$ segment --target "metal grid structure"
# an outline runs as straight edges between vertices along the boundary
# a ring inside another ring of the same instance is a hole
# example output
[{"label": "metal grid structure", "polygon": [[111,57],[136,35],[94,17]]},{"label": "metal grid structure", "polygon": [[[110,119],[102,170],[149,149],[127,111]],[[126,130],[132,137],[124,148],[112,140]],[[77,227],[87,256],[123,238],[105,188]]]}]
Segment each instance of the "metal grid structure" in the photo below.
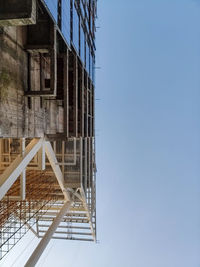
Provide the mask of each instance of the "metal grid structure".
[{"label": "metal grid structure", "polygon": [[39,238],[38,232],[33,229],[33,227],[37,221],[37,215],[39,212],[43,214],[57,201],[57,197],[54,185],[55,183],[51,177],[46,176],[44,172],[29,171],[27,174],[26,191],[26,200],[19,200],[20,190],[20,186],[19,179],[15,182],[4,198],[4,199],[0,201],[0,241],[0,257],[3,258],[9,251],[27,232],[30,228]]},{"label": "metal grid structure", "polygon": [[[60,239],[84,241],[94,241],[96,237],[96,216],[95,183],[95,160],[91,160],[93,140],[89,140],[83,138],[75,139],[74,138],[67,141],[55,141],[51,143],[43,140],[38,148],[38,152],[31,156],[27,165],[24,165],[26,179],[25,182],[25,192],[22,192],[23,184],[22,176],[23,170],[20,170],[21,175],[16,177],[14,183],[10,185],[10,188],[0,202],[0,226],[1,230],[0,235],[0,259],[8,252],[30,229],[38,238],[43,238],[48,231],[52,223],[57,217],[65,202],[65,197],[63,194],[63,188],[67,190],[71,199],[71,204],[69,210],[60,221],[56,230],[52,236],[53,239]],[[27,147],[33,142],[37,145],[39,141],[20,139],[0,139],[1,159],[1,168],[2,176],[6,174],[8,167],[14,165],[18,158],[23,154],[27,154],[32,152],[26,152]],[[47,156],[40,157],[41,149],[47,143],[51,150],[46,152]],[[58,168],[64,179],[64,184],[60,187],[58,178],[55,169]],[[23,143],[27,144],[23,153]],[[46,165],[42,167],[45,170],[40,170],[42,165]],[[25,199],[21,199],[25,193]],[[58,161],[52,158],[57,157]],[[12,176],[8,175],[7,179]],[[52,153],[50,157],[48,153]]]}]

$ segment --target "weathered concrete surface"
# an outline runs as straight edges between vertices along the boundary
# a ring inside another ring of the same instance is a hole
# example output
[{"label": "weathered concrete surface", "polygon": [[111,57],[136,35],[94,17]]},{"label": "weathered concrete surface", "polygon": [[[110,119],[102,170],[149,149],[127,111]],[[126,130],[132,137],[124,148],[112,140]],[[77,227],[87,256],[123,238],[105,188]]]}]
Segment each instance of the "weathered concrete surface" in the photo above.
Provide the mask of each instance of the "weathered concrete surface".
[{"label": "weathered concrete surface", "polygon": [[21,0],[1,0],[0,3],[0,25],[3,26],[15,26],[22,25],[35,24],[36,22],[36,0],[25,0],[27,1]]},{"label": "weathered concrete surface", "polygon": [[[40,137],[46,134],[55,134],[63,131],[63,111],[57,100],[47,99],[43,99],[42,106],[40,97],[33,97],[31,100],[31,108],[28,104],[28,98],[24,96],[24,92],[27,91],[28,85],[28,56],[27,51],[23,48],[26,42],[26,27],[5,27],[4,30],[0,29],[0,137]],[[39,89],[40,79],[38,78],[39,72],[35,71],[34,76],[34,87]]]},{"label": "weathered concrete surface", "polygon": [[[19,28],[14,27],[10,28],[5,28],[5,33],[0,35],[0,57],[1,61],[0,68],[0,135],[16,136],[23,135],[25,126],[24,121],[24,114],[25,116],[24,107],[24,89],[26,86],[26,71],[24,71],[24,66],[26,65],[27,59],[25,54],[20,47],[23,41],[23,33],[19,31]],[[7,36],[7,34],[13,37],[12,42]],[[20,40],[20,42],[16,42],[16,38]],[[22,64],[18,64],[20,60]]]}]

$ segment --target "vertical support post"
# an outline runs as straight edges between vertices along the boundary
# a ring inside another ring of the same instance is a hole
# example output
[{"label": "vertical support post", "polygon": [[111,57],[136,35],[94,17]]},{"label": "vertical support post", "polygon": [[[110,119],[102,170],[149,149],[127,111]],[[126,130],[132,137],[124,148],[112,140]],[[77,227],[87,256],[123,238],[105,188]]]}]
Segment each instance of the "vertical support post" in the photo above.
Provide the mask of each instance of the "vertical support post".
[{"label": "vertical support post", "polygon": [[73,164],[76,165],[77,157],[77,138],[75,138],[73,139],[74,145],[74,159]]},{"label": "vertical support post", "polygon": [[38,225],[39,218],[37,214],[36,216],[36,230],[38,237],[39,235],[39,223]]},{"label": "vertical support post", "polygon": [[1,137],[0,142],[0,168],[1,170],[2,162],[2,141],[3,139]]},{"label": "vertical support post", "polygon": [[82,125],[81,129],[82,133],[81,131],[81,136],[84,136],[84,69],[82,65],[82,77],[81,92],[81,104],[82,102],[81,111],[81,127]]},{"label": "vertical support post", "polygon": [[[25,200],[26,196],[26,168],[24,168],[20,177],[20,192],[21,200]],[[21,143],[22,141],[22,153],[21,151],[22,157],[24,157],[25,151],[25,138],[22,138]]]},{"label": "vertical support post", "polygon": [[85,185],[84,183],[85,196],[87,193],[87,178],[88,180],[87,173],[87,161],[88,163],[87,154],[87,139],[89,138],[85,137]]},{"label": "vertical support post", "polygon": [[95,111],[95,99],[94,84],[92,87],[92,137],[94,137],[95,133],[95,115],[94,117]]},{"label": "vertical support post", "polygon": [[86,130],[86,137],[88,137],[88,127],[89,129],[88,124],[88,120],[89,116],[88,115],[89,112],[88,105],[89,107],[88,102],[89,102],[88,99],[88,74],[86,74],[86,126],[85,124]]},{"label": "vertical support post", "polygon": [[92,174],[92,189],[91,193],[92,199],[92,204],[91,209],[93,213],[94,209],[94,204],[95,188],[95,165],[94,150],[94,137],[92,137],[91,140],[91,145],[92,157],[91,161],[92,159],[92,166],[91,170]]},{"label": "vertical support post", "polygon": [[40,257],[45,249],[54,233],[59,225],[63,218],[66,214],[70,208],[71,204],[71,201],[66,201],[65,203],[51,225],[46,233],[36,248],[27,262],[24,267],[34,267],[38,261]]},{"label": "vertical support post", "polygon": [[62,141],[62,169],[63,179],[64,177],[64,173],[65,165],[64,167],[65,157],[65,141]]},{"label": "vertical support post", "polygon": [[63,59],[64,61],[64,76],[63,74],[64,79],[63,83],[64,89],[64,133],[68,138],[69,134],[69,77],[68,71],[69,73],[69,53],[67,48],[66,54],[65,54]]},{"label": "vertical support post", "polygon": [[73,125],[74,137],[77,137],[78,129],[78,70],[77,57],[78,56],[74,55],[74,72],[73,89],[73,112],[74,110],[73,115]]},{"label": "vertical support post", "polygon": [[83,166],[83,160],[82,153],[83,147],[82,149],[83,145],[83,139],[81,136],[79,140],[81,141],[79,141],[80,143],[79,148],[80,146],[80,182],[82,186],[83,182],[83,175],[82,174],[83,168],[82,164]]},{"label": "vertical support post", "polygon": [[92,137],[92,131],[93,133],[92,129],[93,125],[92,119],[93,121],[93,114],[92,109],[93,111],[92,107],[93,101],[92,102],[93,98],[92,86],[92,82],[90,82],[90,137]]},{"label": "vertical support post", "polygon": [[38,153],[38,166],[40,170],[45,170],[45,166],[46,168],[45,163],[45,147],[44,143],[43,143],[41,148]]},{"label": "vertical support post", "polygon": [[31,61],[31,56],[29,52],[27,54],[27,62],[28,60],[27,67],[27,83],[28,87],[27,90],[28,92],[31,91],[31,63],[32,59]]},{"label": "vertical support post", "polygon": [[0,237],[0,261],[2,258],[2,251],[3,249],[2,244],[3,242],[2,241],[3,237],[1,235]]},{"label": "vertical support post", "polygon": [[91,139],[89,136],[88,141],[88,202],[89,210],[91,210],[91,150],[90,143]]},{"label": "vertical support post", "polygon": [[9,159],[9,163],[11,163],[11,138],[9,138],[8,141],[8,147]]},{"label": "vertical support post", "polygon": [[57,92],[57,33],[56,28],[54,24],[52,24],[52,26],[51,43],[52,47],[51,52],[51,67],[50,65],[51,72],[50,89],[55,96]]},{"label": "vertical support post", "polygon": [[42,92],[45,86],[44,83],[44,79],[45,81],[44,76],[44,69],[43,65],[44,67],[43,60],[44,62],[43,57],[41,53],[39,54],[40,62],[40,91]]}]

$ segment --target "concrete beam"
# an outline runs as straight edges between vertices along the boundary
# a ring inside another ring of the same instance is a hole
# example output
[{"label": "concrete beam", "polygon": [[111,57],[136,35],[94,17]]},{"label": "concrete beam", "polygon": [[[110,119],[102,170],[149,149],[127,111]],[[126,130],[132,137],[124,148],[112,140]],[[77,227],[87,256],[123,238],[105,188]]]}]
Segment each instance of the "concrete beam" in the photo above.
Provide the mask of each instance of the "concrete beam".
[{"label": "concrete beam", "polygon": [[25,0],[27,1],[21,0],[1,0],[0,3],[0,26],[16,26],[34,24],[36,23],[36,0]]}]

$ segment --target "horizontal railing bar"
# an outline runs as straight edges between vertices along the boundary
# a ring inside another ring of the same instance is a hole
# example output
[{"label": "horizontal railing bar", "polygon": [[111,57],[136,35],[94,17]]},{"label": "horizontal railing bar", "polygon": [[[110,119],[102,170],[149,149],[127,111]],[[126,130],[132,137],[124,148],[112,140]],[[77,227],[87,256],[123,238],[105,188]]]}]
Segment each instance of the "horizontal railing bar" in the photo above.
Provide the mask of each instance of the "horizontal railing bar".
[{"label": "horizontal railing bar", "polygon": [[[65,219],[65,217],[62,221],[62,222],[66,222],[79,223],[87,223],[90,221],[87,219],[82,220],[80,219],[74,219],[76,218],[69,220],[71,219]],[[39,221],[53,221],[54,218],[52,217],[46,217],[44,218],[39,218],[38,222]]]},{"label": "horizontal railing bar", "polygon": [[[70,232],[58,231],[53,232],[56,234],[60,234],[75,235],[93,235],[91,233],[77,232]],[[43,230],[39,230],[39,233],[45,233],[48,231]]]},{"label": "horizontal railing bar", "polygon": [[[87,218],[87,215],[83,213],[84,214],[78,213],[73,213],[75,214],[71,213],[67,213],[69,214],[66,214],[64,218],[73,217],[82,218],[80,217]],[[44,216],[44,217],[49,215],[50,216],[57,216],[57,213],[55,212],[51,212],[49,211],[45,213]],[[39,216],[42,214],[43,216],[43,214],[39,212],[39,213],[36,214]]]},{"label": "horizontal railing bar", "polygon": [[[71,238],[65,237],[66,238],[62,237],[52,237],[52,239],[60,239],[67,240],[82,241],[91,241],[89,242],[93,241],[91,242],[95,241],[92,239],[88,239],[84,238],[86,239],[82,238],[78,238],[70,237]],[[44,236],[39,236],[41,238]]]},{"label": "horizontal railing bar", "polygon": [[[76,226],[63,226],[59,225],[57,229],[59,228],[63,228],[76,229],[90,230],[90,227],[86,227]],[[47,228],[51,225],[47,225],[41,224],[37,226],[40,227],[47,227]]]}]

